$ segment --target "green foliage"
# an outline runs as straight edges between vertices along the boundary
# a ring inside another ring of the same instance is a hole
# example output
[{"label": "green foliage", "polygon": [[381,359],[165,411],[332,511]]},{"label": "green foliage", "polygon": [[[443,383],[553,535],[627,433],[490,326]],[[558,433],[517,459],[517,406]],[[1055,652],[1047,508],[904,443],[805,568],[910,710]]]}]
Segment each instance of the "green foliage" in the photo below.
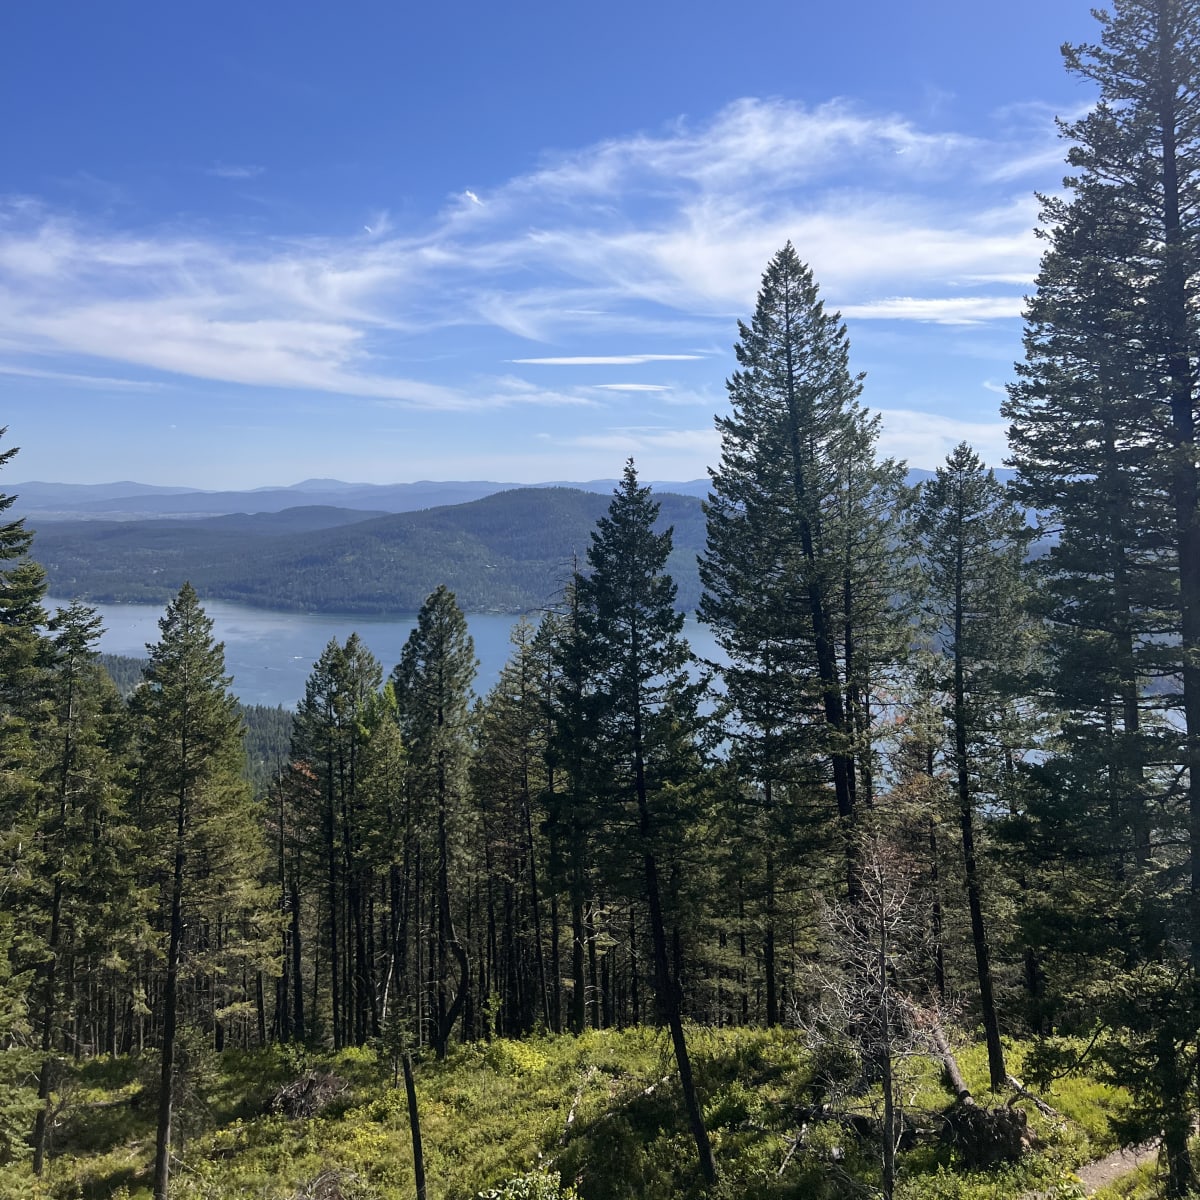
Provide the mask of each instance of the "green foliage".
[{"label": "green foliage", "polygon": [[548,1062],[547,1057],[532,1042],[498,1038],[489,1043],[485,1055],[484,1060],[488,1067],[499,1074],[512,1075],[535,1075],[545,1070]]},{"label": "green foliage", "polygon": [[0,1053],[0,1166],[29,1158],[30,1150],[27,1140],[39,1104],[37,1095],[36,1076],[38,1059],[34,1052],[10,1048]]},{"label": "green foliage", "polygon": [[[541,1200],[675,1200],[753,1196],[757,1200],[848,1200],[877,1182],[872,1147],[851,1137],[835,1122],[816,1122],[793,1152],[797,1111],[812,1102],[813,1066],[801,1035],[792,1030],[689,1030],[696,1072],[722,1175],[721,1187],[708,1194],[700,1187],[665,1033],[640,1028],[457,1047],[442,1064],[427,1059],[416,1066],[431,1195],[443,1200],[468,1200],[492,1194]],[[211,1124],[184,1144],[172,1192],[190,1200],[293,1200],[325,1175],[377,1200],[411,1200],[411,1149],[403,1090],[393,1088],[391,1066],[366,1047],[306,1056],[275,1046],[261,1051],[225,1051],[197,1079],[197,1096]],[[138,1062],[107,1057],[79,1068],[72,1114],[58,1132],[58,1153],[51,1159],[46,1196],[107,1198],[126,1185],[132,1196],[146,1195],[154,1106],[138,1096]],[[1084,1127],[1101,1128],[1119,1095],[1083,1075],[1048,1092],[1064,1121],[1029,1114],[1044,1148],[1005,1171],[962,1173],[935,1142],[902,1157],[898,1195],[905,1200],[1009,1200],[1039,1188],[1067,1200],[1073,1168],[1112,1144],[1089,1142]],[[353,1080],[354,1096],[314,1117],[294,1120],[270,1112],[270,1097],[309,1066]],[[0,1197],[40,1197],[26,1162],[0,1167]],[[931,1063],[910,1097],[910,1109],[937,1112],[948,1100]],[[973,1087],[986,1081],[986,1055],[982,1045],[959,1046],[959,1060]],[[1009,1044],[1007,1052],[1017,1070],[1023,1066],[1024,1046]]]},{"label": "green foliage", "polygon": [[477,1194],[476,1200],[577,1200],[577,1194],[573,1188],[563,1186],[558,1172],[538,1171],[515,1177],[497,1186],[486,1189]]}]

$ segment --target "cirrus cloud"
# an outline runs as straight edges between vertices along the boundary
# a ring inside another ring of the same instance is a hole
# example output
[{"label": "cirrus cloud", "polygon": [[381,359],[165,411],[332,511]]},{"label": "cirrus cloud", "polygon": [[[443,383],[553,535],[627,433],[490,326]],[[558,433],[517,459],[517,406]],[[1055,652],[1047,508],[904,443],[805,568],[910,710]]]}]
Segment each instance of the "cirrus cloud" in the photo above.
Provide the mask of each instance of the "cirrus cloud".
[{"label": "cirrus cloud", "polygon": [[[421,227],[397,234],[374,212],[365,218],[369,236],[252,237],[176,227],[112,228],[53,212],[26,197],[0,203],[0,346],[20,349],[12,365],[54,370],[57,358],[99,363],[248,386],[305,389],[434,408],[582,402],[574,389],[516,388],[496,382],[494,363],[585,368],[697,362],[706,356],[680,349],[727,336],[733,315],[749,312],[765,259],[789,238],[812,264],[830,301],[852,319],[908,324],[986,324],[1015,318],[1038,261],[1030,183],[1045,183],[1056,143],[1049,134],[971,138],[838,101],[810,107],[778,99],[742,99],[702,122],[676,121],[659,132],[615,138],[546,159],[533,171],[488,186],[486,205],[475,190],[464,190]],[[462,327],[549,346],[583,346],[619,336],[652,339],[664,349],[627,354],[598,351],[514,357],[479,351],[454,378],[417,379],[393,366],[415,346]],[[231,180],[257,177],[263,168],[216,163],[208,173]],[[595,383],[611,391],[664,391],[667,383]]]}]

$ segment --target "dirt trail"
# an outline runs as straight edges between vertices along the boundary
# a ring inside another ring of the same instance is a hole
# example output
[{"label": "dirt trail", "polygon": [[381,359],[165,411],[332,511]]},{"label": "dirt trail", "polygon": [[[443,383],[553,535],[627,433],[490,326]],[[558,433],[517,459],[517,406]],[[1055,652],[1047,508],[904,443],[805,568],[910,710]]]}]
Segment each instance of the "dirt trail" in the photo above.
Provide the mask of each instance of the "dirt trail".
[{"label": "dirt trail", "polygon": [[[1080,1167],[1076,1173],[1088,1197],[1144,1164],[1156,1160],[1159,1144],[1156,1140],[1134,1146],[1123,1147],[1099,1159],[1094,1160]],[[1046,1200],[1050,1193],[1040,1191],[1025,1193],[1019,1200]]]},{"label": "dirt trail", "polygon": [[1124,1147],[1082,1166],[1077,1173],[1089,1196],[1140,1166],[1157,1158],[1159,1145],[1157,1141],[1151,1141],[1135,1146]]}]

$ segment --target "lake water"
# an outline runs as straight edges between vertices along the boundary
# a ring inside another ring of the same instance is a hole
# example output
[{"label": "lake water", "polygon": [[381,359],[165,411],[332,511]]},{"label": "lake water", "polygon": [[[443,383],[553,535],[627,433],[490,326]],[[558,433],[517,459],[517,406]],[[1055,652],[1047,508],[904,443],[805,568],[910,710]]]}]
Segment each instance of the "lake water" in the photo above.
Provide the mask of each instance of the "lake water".
[{"label": "lake water", "polygon": [[[399,660],[402,648],[416,622],[415,616],[365,616],[353,614],[276,612],[213,599],[202,604],[214,624],[215,637],[225,643],[226,669],[233,678],[233,690],[244,703],[292,707],[303,697],[305,684],[315,662],[331,639],[343,642],[355,631],[389,673]],[[106,627],[99,644],[103,652],[145,658],[147,643],[158,642],[158,623],[166,606],[122,604],[95,605]],[[511,632],[519,617],[505,614],[467,614],[467,620],[480,664],[475,690],[483,694],[493,686],[512,651]],[[696,653],[711,658],[718,653],[708,629],[689,617],[685,632]],[[48,597],[44,605],[51,612],[68,601]]]}]

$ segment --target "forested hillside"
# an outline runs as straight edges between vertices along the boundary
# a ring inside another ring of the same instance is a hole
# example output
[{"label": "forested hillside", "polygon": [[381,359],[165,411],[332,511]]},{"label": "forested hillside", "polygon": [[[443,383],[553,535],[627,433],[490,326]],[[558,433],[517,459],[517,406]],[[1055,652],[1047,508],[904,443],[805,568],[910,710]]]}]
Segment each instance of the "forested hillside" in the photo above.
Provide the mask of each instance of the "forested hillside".
[{"label": "forested hillside", "polygon": [[[1044,199],[1045,255],[1026,313],[1026,354],[1005,403],[1016,478],[1004,483],[963,443],[918,488],[879,447],[881,425],[850,365],[848,331],[790,242],[772,256],[738,340],[708,504],[651,493],[630,459],[610,497],[529,489],[424,514],[256,535],[241,522],[131,531],[99,525],[49,538],[5,516],[0,538],[0,1196],[54,1197],[588,1200],[695,1198],[967,1200],[1088,1195],[1076,1171],[1119,1144],[1142,1147],[1110,1198],[1195,1197],[1200,1078],[1200,322],[1193,299],[1200,284],[1200,10],[1173,0],[1118,0],[1115,16],[1098,13],[1103,45],[1067,48],[1067,65],[1097,86],[1101,104],[1065,127],[1074,172],[1062,196]],[[325,646],[295,714],[239,708],[198,589],[262,603],[419,610],[398,662],[380,662],[357,633]],[[42,557],[63,592],[88,569],[171,593],[139,674],[95,655],[99,621],[83,601],[49,615]],[[472,607],[550,607],[516,627],[509,664],[482,698],[458,579]],[[683,554],[699,545],[698,608],[726,657],[718,677],[684,642]],[[1031,559],[1029,509],[1056,535]]]},{"label": "forested hillside", "polygon": [[[462,505],[370,518],[350,510],[319,507],[184,521],[52,522],[39,528],[38,552],[53,593],[99,601],[164,602],[189,580],[201,596],[287,610],[363,613],[414,613],[439,582],[451,587],[465,611],[521,612],[542,608],[559,596],[608,499],[598,494],[568,488],[515,489]],[[680,583],[680,607],[694,609],[700,597],[695,559],[703,544],[703,518],[698,498],[664,495],[661,525],[674,525],[677,537],[670,565]]]}]

